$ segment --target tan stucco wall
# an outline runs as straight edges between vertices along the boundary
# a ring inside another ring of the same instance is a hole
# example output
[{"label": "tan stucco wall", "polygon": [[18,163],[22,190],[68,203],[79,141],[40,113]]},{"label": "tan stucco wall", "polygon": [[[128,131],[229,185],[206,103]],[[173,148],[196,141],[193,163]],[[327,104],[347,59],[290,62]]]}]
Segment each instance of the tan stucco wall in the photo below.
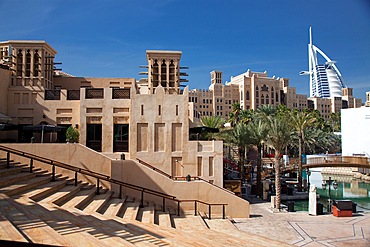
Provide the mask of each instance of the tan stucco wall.
[{"label": "tan stucco wall", "polygon": [[[47,158],[51,159],[77,167],[100,173],[104,175],[111,176],[111,159],[80,144],[67,144],[69,143],[62,144],[42,143],[26,144],[17,143],[13,144],[1,144],[1,145]],[[74,172],[67,171],[64,169],[56,168],[56,173],[62,174],[74,179]],[[29,164],[29,159],[19,156],[11,154],[11,159],[18,161],[24,164]],[[34,162],[34,166],[39,167],[46,170],[51,171],[52,167],[50,165],[35,161]],[[96,185],[96,179],[79,175],[77,180],[82,180]],[[102,187],[110,188],[110,184],[102,181],[100,183]],[[0,151],[0,157],[6,157],[6,152]]]},{"label": "tan stucco wall", "polygon": [[[172,195],[181,200],[189,199],[194,201],[194,199],[210,203],[226,203],[226,214],[235,217],[249,217],[249,203],[229,192],[203,181],[193,181],[189,182],[183,181],[175,181],[164,176],[155,171],[132,160],[113,160],[80,144],[51,144],[3,144],[6,146],[15,149],[58,161],[77,167],[83,168],[109,176],[114,179],[167,194]],[[10,158],[28,165],[30,159],[11,154]],[[124,189],[122,193],[140,198],[141,193],[130,189]],[[70,172],[63,169],[56,168],[56,173],[65,175],[74,178],[74,172]],[[146,194],[144,198],[161,204],[163,199],[155,196],[150,196]],[[43,163],[34,161],[34,166],[42,168],[51,171],[51,166]],[[78,179],[88,182],[92,184],[96,184],[96,179],[79,175]],[[184,203],[180,206],[182,210],[190,210],[194,209],[194,203]],[[212,207],[212,214],[222,215],[222,206]],[[110,184],[100,181],[101,186],[111,189]],[[113,185],[112,190],[119,194],[119,186]],[[167,200],[166,205],[171,205],[177,208],[177,205]],[[0,151],[0,157],[6,157],[6,152]],[[199,210],[207,211],[209,209],[200,207]]]},{"label": "tan stucco wall", "polygon": [[[164,193],[175,196],[181,200],[192,200],[194,199],[210,203],[226,203],[226,214],[236,218],[239,217],[249,217],[249,202],[238,197],[224,190],[203,181],[193,181],[189,182],[183,181],[175,181],[155,171],[132,160],[125,160],[122,165],[118,162],[112,164],[112,178],[122,178],[124,182],[155,190]],[[161,198],[145,194],[144,198],[155,202],[159,204],[163,204]],[[180,206],[182,210],[194,210],[194,203],[184,203]],[[222,206],[215,206],[211,208],[213,213],[220,215],[222,214]],[[172,202],[166,199],[166,205],[177,206]],[[129,191],[140,198],[140,192],[135,192]],[[118,186],[113,186],[113,190],[117,192],[119,191]],[[209,208],[200,208],[202,209],[207,212]]]}]

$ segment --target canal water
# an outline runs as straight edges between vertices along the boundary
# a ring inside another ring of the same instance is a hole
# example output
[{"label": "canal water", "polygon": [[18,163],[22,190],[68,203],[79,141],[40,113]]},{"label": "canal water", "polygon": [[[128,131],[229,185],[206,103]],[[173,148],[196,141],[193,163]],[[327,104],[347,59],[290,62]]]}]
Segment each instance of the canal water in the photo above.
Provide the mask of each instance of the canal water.
[{"label": "canal water", "polygon": [[[362,180],[357,179],[353,179],[352,176],[348,176],[328,174],[321,174],[321,168],[311,169],[310,181],[310,185],[314,184],[317,188],[317,193],[320,197],[317,202],[323,203],[324,207],[324,211],[326,211],[327,201],[329,197],[328,194],[328,185],[325,191],[322,188],[322,184],[323,180],[328,180],[330,176],[332,180],[336,180],[338,184],[337,190],[334,190],[332,185],[330,193],[332,200],[351,200],[357,204],[357,211],[370,211],[370,184],[368,181],[367,183]],[[295,207],[294,207],[296,211],[308,211],[308,199],[306,200],[295,200]],[[304,172],[303,178],[307,178],[307,176]],[[288,202],[283,202],[284,205]]]}]

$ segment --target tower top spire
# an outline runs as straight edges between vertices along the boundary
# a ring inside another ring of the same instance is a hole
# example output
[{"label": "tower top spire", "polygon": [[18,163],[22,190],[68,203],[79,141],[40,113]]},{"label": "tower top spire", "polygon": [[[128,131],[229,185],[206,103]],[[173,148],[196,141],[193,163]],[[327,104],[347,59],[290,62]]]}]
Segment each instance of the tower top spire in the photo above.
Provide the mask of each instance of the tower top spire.
[{"label": "tower top spire", "polygon": [[312,31],[310,26],[309,31],[310,45],[312,45]]}]

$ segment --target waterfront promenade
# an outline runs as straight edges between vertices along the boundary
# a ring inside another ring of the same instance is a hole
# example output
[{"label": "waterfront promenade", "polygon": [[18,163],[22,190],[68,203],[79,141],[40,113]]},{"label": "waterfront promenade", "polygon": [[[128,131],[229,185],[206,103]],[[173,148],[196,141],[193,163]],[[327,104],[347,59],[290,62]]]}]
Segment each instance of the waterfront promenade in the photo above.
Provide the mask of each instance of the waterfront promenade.
[{"label": "waterfront promenade", "polygon": [[272,212],[270,202],[253,203],[251,200],[250,209],[251,218],[241,219],[235,219],[235,226],[240,230],[298,246],[370,246],[370,212],[359,209],[358,213],[354,213],[352,217],[335,217],[331,214],[327,214],[315,216],[311,216],[306,212],[299,211],[297,212]]}]

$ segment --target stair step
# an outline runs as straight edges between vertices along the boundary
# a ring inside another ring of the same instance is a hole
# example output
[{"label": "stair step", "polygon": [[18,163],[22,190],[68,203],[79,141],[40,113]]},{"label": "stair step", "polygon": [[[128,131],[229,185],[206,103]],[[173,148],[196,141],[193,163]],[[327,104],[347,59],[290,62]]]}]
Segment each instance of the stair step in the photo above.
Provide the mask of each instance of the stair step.
[{"label": "stair step", "polygon": [[166,212],[157,212],[158,216],[158,225],[164,227],[169,227],[169,228],[173,227],[172,224],[170,215],[168,211]]},{"label": "stair step", "polygon": [[19,181],[23,181],[31,178],[36,177],[36,173],[18,173],[16,174],[10,175],[5,177],[1,177],[0,180],[0,187],[2,187],[19,182]]},{"label": "stair step", "polygon": [[100,212],[102,209],[108,202],[111,197],[111,196],[115,193],[110,191],[104,194],[96,195],[94,196],[92,202],[82,211],[89,212]]},{"label": "stair step", "polygon": [[205,219],[205,221],[209,228],[213,230],[229,232],[230,231],[234,231],[238,229],[227,219],[214,219],[208,220],[210,219]]},{"label": "stair step", "polygon": [[153,234],[155,238],[156,237],[160,236],[160,239],[163,241],[169,242],[176,245],[183,246],[222,246],[218,244],[200,237],[188,234],[189,233],[179,231],[173,228],[166,228],[153,224],[145,224],[141,222],[137,221],[125,220],[119,217],[115,216],[102,216],[105,218],[111,219],[103,221],[107,224],[115,226],[116,223],[119,229],[124,227],[129,229],[131,233],[138,233],[144,236],[148,236],[147,240],[157,245],[168,245],[161,242],[152,242],[159,240],[153,239]]},{"label": "stair step", "polygon": [[142,210],[142,217],[141,222],[150,224],[154,224],[154,220],[155,214],[154,216],[155,210],[155,205],[153,204],[151,204],[147,207],[142,208],[139,210]]},{"label": "stair step", "polygon": [[108,246],[83,230],[79,226],[72,223],[67,219],[65,215],[60,215],[58,211],[53,208],[53,210],[49,210],[45,207],[40,204],[36,203],[30,199],[25,197],[15,199],[19,203],[31,213],[40,219],[44,222],[55,231],[68,240],[73,243],[77,246]]},{"label": "stair step", "polygon": [[0,172],[0,177],[2,177],[15,174],[20,173],[22,171],[22,167],[12,167],[5,169],[1,169]]},{"label": "stair step", "polygon": [[127,203],[124,204],[124,214],[122,218],[125,220],[135,220],[137,216],[139,209],[140,204],[140,200],[135,200],[135,202],[131,202]]},{"label": "stair step", "polygon": [[66,186],[61,189],[57,192],[46,197],[40,200],[39,199],[39,203],[53,203],[59,205],[63,203],[71,198],[77,193],[80,191],[82,185],[80,184],[82,183],[78,183],[77,186],[71,185]]},{"label": "stair step", "polygon": [[58,180],[54,182],[50,182],[39,186],[33,189],[25,191],[23,193],[17,194],[16,196],[12,196],[15,198],[16,197],[27,197],[35,201],[36,201],[52,193],[56,192],[62,188],[66,185],[67,181],[66,177],[63,177],[58,179]]},{"label": "stair step", "polygon": [[94,187],[91,188],[86,190],[87,189],[81,189],[79,192],[75,194],[73,198],[63,204],[59,205],[64,208],[73,207],[79,208],[83,206],[85,204],[89,202],[96,193],[96,188]]},{"label": "stair step", "polygon": [[74,246],[73,244],[51,228],[44,222],[35,216],[8,196],[4,194],[0,194],[0,210],[3,215],[18,229],[29,239],[34,243],[41,244],[45,244],[61,246]]},{"label": "stair step", "polygon": [[34,177],[34,178],[18,182],[15,184],[14,184],[4,187],[0,189],[0,193],[4,193],[8,195],[9,196],[17,194],[29,189],[34,188],[40,185],[50,182],[50,178],[51,179],[49,175],[44,175],[46,176]]},{"label": "stair step", "polygon": [[115,216],[119,215],[120,212],[123,208],[124,202],[125,204],[126,197],[121,198],[123,199],[115,198],[111,198],[108,203],[107,209],[102,211],[105,216]]},{"label": "stair step", "polygon": [[0,213],[0,239],[2,240],[15,241],[20,242],[24,242],[28,243],[27,239],[13,226],[11,222],[8,221],[4,215]]},{"label": "stair step", "polygon": [[188,231],[186,230],[197,230],[195,229],[202,230],[209,229],[208,227],[200,216],[192,216],[188,215],[190,216],[180,217],[173,217],[176,229]]},{"label": "stair step", "polygon": [[[4,161],[0,161],[0,169],[8,169],[10,168],[6,168],[7,163],[6,160],[6,158]],[[15,162],[14,160],[10,160],[9,164],[10,166],[11,167],[16,166],[21,164],[21,162]]]}]

